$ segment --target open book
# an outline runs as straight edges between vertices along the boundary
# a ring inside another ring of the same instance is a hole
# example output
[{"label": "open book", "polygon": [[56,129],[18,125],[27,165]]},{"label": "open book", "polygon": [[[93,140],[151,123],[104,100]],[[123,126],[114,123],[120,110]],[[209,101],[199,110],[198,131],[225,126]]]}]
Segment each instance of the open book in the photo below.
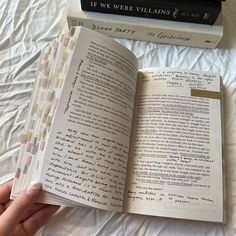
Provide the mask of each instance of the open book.
[{"label": "open book", "polygon": [[33,180],[41,180],[44,190],[38,201],[69,206],[83,205],[111,211],[123,212],[207,221],[224,222],[223,176],[222,93],[221,77],[210,73],[166,68],[138,69],[138,61],[132,52],[114,40],[94,31],[84,28],[76,27],[52,42],[42,53],[38,77],[36,81],[25,129],[20,139],[21,145],[12,193],[13,199]]}]

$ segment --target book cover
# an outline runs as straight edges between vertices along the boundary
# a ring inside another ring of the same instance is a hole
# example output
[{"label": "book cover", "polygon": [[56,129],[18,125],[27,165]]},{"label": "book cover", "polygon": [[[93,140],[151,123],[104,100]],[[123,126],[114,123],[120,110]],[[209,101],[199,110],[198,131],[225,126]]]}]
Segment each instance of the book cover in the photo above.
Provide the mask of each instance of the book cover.
[{"label": "book cover", "polygon": [[131,16],[152,18],[159,19],[178,21],[206,24],[214,24],[221,10],[221,1],[207,1],[199,0],[201,1],[187,0],[147,0],[149,1],[141,0],[133,0],[129,1],[119,0],[110,1],[106,0],[81,0],[82,9],[87,11],[91,11],[104,13],[126,15]]}]

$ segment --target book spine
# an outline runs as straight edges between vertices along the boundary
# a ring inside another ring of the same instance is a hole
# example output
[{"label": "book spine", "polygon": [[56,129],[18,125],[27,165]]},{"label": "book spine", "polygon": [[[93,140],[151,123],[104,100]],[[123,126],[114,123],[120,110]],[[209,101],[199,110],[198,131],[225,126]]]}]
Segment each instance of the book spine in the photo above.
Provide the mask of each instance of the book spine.
[{"label": "book spine", "polygon": [[130,1],[126,3],[122,0],[106,1],[108,0],[81,0],[82,10],[89,11],[104,13],[123,15],[142,17],[160,19],[186,22],[206,24],[210,25],[214,24],[221,10],[221,2],[219,1],[210,2],[206,1],[206,3],[202,2],[201,3],[197,2],[189,4],[181,2],[182,1],[170,2],[166,1],[166,2],[155,0],[157,1],[150,1],[142,0]]},{"label": "book spine", "polygon": [[205,30],[204,32],[198,32],[191,29],[189,31],[185,29],[183,30],[174,27],[167,26],[166,28],[162,26],[150,27],[144,26],[139,24],[135,25],[133,23],[122,21],[124,22],[113,22],[105,19],[101,20],[98,18],[94,19],[90,19],[77,16],[68,15],[67,18],[69,27],[74,26],[83,26],[96,31],[112,37],[129,39],[169,44],[186,46],[204,48],[215,48],[221,39],[223,33],[223,29],[218,32],[209,30]]}]

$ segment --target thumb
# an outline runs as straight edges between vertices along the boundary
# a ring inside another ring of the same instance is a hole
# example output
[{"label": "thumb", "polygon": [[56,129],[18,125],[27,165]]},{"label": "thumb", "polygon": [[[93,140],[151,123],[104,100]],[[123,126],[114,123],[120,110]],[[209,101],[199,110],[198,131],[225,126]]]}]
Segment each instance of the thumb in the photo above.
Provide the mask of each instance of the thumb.
[{"label": "thumb", "polygon": [[32,182],[25,190],[21,192],[21,193],[12,203],[0,217],[1,221],[0,222],[0,229],[8,235],[15,227],[19,221],[22,216],[27,212],[34,202],[39,195],[40,194],[42,185],[38,182]]}]

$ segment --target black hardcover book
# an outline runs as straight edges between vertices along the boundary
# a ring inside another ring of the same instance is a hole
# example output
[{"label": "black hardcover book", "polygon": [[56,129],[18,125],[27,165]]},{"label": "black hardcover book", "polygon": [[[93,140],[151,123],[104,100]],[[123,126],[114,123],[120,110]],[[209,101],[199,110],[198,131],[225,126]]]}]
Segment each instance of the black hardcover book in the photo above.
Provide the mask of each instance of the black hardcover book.
[{"label": "black hardcover book", "polygon": [[221,10],[221,0],[132,0],[128,1],[124,0],[81,0],[81,5],[83,10],[87,11],[91,11],[104,13],[124,15],[143,17],[160,19],[178,21],[206,24],[210,25],[214,24]]}]

